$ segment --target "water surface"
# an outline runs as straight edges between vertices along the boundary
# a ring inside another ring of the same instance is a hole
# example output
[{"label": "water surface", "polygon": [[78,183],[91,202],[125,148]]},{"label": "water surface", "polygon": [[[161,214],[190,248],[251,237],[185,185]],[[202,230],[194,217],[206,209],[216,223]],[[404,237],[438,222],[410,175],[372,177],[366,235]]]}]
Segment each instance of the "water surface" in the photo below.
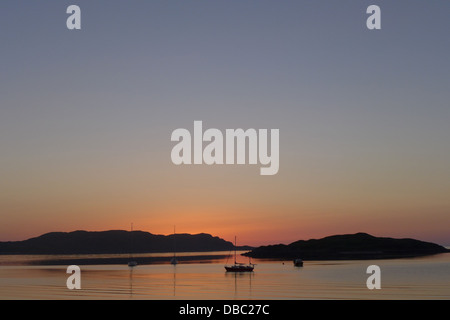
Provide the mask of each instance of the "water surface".
[{"label": "water surface", "polygon": [[[256,264],[254,273],[226,273],[224,267],[225,259],[216,259],[201,261],[191,261],[174,266],[169,264],[159,264],[139,265],[131,269],[126,265],[81,265],[81,290],[68,290],[65,283],[69,276],[64,265],[29,265],[43,256],[0,256],[0,299],[186,299],[367,299],[450,299],[450,253],[406,259],[351,261],[305,261],[303,268],[296,267],[290,262],[254,260]],[[381,290],[369,290],[366,285],[367,276],[366,272],[368,265],[377,264],[381,269]],[[46,258],[55,260],[55,255]]]}]

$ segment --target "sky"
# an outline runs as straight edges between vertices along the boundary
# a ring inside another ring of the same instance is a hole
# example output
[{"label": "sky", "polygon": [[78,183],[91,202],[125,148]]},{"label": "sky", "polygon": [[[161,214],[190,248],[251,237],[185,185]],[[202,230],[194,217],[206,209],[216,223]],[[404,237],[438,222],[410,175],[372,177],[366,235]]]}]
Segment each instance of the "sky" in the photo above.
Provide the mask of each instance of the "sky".
[{"label": "sky", "polygon": [[[21,240],[54,231],[129,229],[132,222],[134,228],[158,234],[185,233],[209,233],[231,241],[237,236],[239,244],[258,245],[284,243],[336,234],[364,232],[377,236],[414,238],[450,246],[450,72],[449,1],[366,1],[234,0],[64,1],[0,1],[0,241]],[[202,120],[204,129],[280,129],[280,169],[276,175],[260,176],[259,165],[173,165],[171,133],[179,127],[192,131],[195,120]],[[81,8],[81,30],[68,30],[66,8],[74,3]],[[381,30],[368,30],[366,8],[374,3],[381,8]]]}]

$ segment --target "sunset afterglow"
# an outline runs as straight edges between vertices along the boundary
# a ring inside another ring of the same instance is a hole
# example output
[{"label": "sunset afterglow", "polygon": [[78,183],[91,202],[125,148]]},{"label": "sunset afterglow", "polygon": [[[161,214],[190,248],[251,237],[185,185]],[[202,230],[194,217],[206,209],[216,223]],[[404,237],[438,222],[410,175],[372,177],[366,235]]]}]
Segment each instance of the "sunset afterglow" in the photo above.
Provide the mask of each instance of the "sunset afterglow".
[{"label": "sunset afterglow", "polygon": [[[450,125],[448,10],[442,10],[437,2],[426,3],[429,14],[421,15],[425,4],[416,3],[405,16],[403,6],[395,2],[383,4],[383,29],[375,31],[366,29],[366,4],[357,5],[353,2],[312,3],[267,1],[201,1],[197,4],[176,3],[163,1],[115,2],[107,10],[98,2],[81,0],[76,2],[83,8],[83,27],[78,31],[67,30],[65,23],[65,4],[29,2],[25,11],[12,1],[3,2],[0,33],[2,40],[0,82],[0,213],[0,241],[21,240],[56,231],[130,229],[131,222],[135,229],[157,234],[183,233],[208,233],[232,242],[236,236],[240,246],[284,243],[336,234],[366,232],[376,236],[414,238],[450,246]],[[279,167],[269,175],[260,175],[262,164],[213,164],[175,165],[170,156],[176,143],[170,136],[178,127],[193,130],[194,121],[202,121],[204,130],[214,128],[225,133],[227,129],[279,129]]]}]

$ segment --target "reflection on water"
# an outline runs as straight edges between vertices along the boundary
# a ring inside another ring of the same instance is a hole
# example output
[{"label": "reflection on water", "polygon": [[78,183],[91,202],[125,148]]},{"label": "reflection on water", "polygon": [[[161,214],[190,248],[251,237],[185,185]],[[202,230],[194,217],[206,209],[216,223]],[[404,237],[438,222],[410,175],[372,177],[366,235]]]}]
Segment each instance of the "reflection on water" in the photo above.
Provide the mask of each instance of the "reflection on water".
[{"label": "reflection on water", "polygon": [[[0,269],[0,299],[227,299],[409,299],[450,299],[450,253],[433,256],[411,259],[360,261],[305,261],[304,267],[294,267],[291,262],[267,261],[258,261],[254,272],[238,273],[227,273],[224,268],[224,261],[214,261],[210,263],[194,263],[173,265],[165,264],[139,265],[131,268],[126,265],[81,265],[81,290],[69,290],[66,286],[67,277],[66,266],[46,266],[1,264]],[[369,290],[366,286],[367,275],[366,270],[370,264],[378,264],[381,269],[381,290]]]},{"label": "reflection on water", "polygon": [[130,292],[129,297],[132,298],[133,294],[133,272],[134,268],[133,267],[129,267],[129,276]]},{"label": "reflection on water", "polygon": [[234,280],[234,294],[233,298],[238,299],[239,299],[239,294],[242,294],[242,291],[249,291],[246,293],[250,296],[252,296],[252,277],[256,274],[252,272],[225,272],[225,276],[231,280],[235,279]]}]

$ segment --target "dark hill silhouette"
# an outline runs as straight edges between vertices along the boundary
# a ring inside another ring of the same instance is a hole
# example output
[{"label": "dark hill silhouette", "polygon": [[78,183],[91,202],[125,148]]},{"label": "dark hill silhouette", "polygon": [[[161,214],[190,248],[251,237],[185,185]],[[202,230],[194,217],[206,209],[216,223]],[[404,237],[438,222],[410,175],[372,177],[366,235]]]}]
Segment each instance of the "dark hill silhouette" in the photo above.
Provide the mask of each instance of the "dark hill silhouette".
[{"label": "dark hill silhouette", "polygon": [[[172,252],[174,248],[175,241],[177,252],[201,251],[228,251],[234,248],[232,242],[226,241],[218,237],[203,233],[191,235],[192,234],[157,235],[142,231],[109,230],[111,231],[89,231],[55,232],[48,233],[37,237],[22,241],[6,242],[0,242],[0,254],[102,254],[125,253],[139,253]],[[241,247],[241,249],[249,249],[249,247]]]},{"label": "dark hill silhouette", "polygon": [[450,251],[441,246],[433,243],[412,239],[398,239],[378,237],[373,236],[366,233],[350,234],[329,236],[321,239],[301,240],[292,243],[288,245],[280,244],[276,245],[262,246],[254,249],[244,255],[256,258],[281,259],[291,259],[300,258],[304,260],[339,260],[362,259],[379,259],[420,256],[448,252]]}]

